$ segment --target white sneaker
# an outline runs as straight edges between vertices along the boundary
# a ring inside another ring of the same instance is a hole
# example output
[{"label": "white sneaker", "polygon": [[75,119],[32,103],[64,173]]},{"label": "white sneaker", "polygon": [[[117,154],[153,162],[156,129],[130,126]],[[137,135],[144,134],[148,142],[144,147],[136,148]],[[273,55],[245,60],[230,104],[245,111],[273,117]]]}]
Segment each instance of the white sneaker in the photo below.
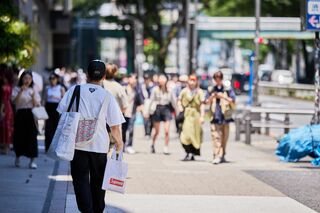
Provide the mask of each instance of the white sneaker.
[{"label": "white sneaker", "polygon": [[164,146],[164,154],[167,155],[169,154],[169,150],[168,146]]},{"label": "white sneaker", "polygon": [[211,162],[214,164],[220,164],[222,161],[223,160],[219,157],[217,157]]},{"label": "white sneaker", "polygon": [[129,154],[135,154],[136,152],[131,146],[126,148],[126,152]]},{"label": "white sneaker", "polygon": [[33,162],[31,162],[29,166],[30,169],[37,169],[37,164]]}]

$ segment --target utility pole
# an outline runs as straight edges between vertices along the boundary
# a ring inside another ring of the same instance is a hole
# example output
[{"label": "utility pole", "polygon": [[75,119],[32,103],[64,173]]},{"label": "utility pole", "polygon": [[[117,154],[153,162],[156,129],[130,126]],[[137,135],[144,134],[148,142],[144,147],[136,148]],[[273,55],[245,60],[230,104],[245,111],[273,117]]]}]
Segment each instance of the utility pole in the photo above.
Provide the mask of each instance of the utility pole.
[{"label": "utility pole", "polygon": [[315,32],[315,77],[314,81],[315,87],[315,113],[311,122],[313,124],[319,124],[320,122],[320,44],[319,31]]},{"label": "utility pole", "polygon": [[187,65],[187,69],[189,74],[195,74],[197,58],[196,54],[197,46],[197,38],[198,40],[196,25],[197,21],[198,9],[198,0],[194,0],[193,3],[194,8],[194,12],[190,18],[190,0],[187,0],[187,5],[186,7],[187,11],[186,15],[187,27],[186,25],[187,31],[188,50]]},{"label": "utility pole", "polygon": [[260,25],[261,7],[261,0],[255,0],[255,16],[256,20],[255,39],[254,41],[255,45],[255,54],[254,73],[253,92],[253,105],[257,105],[258,103],[258,85],[259,77],[258,79],[259,60],[259,45],[260,29]]}]

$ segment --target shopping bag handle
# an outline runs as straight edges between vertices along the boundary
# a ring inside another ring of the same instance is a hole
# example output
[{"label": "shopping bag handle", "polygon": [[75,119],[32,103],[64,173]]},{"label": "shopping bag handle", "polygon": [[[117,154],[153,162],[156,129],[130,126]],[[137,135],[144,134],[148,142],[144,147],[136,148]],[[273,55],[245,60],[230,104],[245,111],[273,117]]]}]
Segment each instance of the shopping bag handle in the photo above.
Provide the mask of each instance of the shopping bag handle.
[{"label": "shopping bag handle", "polygon": [[117,160],[122,161],[123,157],[123,151],[122,150],[119,152],[118,153],[114,147],[111,158]]}]

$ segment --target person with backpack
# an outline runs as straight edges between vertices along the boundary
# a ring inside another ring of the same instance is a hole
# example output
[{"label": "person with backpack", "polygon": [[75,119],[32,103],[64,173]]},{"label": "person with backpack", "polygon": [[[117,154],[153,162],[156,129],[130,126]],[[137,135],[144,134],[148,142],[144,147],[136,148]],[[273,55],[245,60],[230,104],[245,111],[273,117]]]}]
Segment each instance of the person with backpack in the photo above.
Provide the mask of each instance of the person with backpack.
[{"label": "person with backpack", "polygon": [[[115,140],[117,153],[121,152],[123,148],[123,144],[121,132],[121,124],[125,121],[123,115],[117,102],[110,92],[106,91],[102,86],[103,81],[106,75],[106,68],[104,63],[99,60],[92,60],[88,66],[88,83],[71,87],[66,93],[59,104],[57,111],[61,113],[68,111],[68,107],[75,90],[80,91],[80,99],[77,103],[76,107],[72,105],[73,110],[75,107],[80,114],[80,119],[85,119],[96,118],[97,122],[93,139],[87,144],[81,146],[76,144],[74,156],[71,162],[71,174],[79,212],[94,213],[103,213],[105,206],[105,190],[102,189],[102,186],[107,159],[107,154],[109,150],[109,138],[106,126],[106,122],[110,127],[112,136]],[[85,136],[86,132],[81,135]]]},{"label": "person with backpack", "polygon": [[226,161],[226,158],[225,160],[227,142],[229,135],[229,123],[233,121],[232,117],[232,113],[235,107],[235,98],[236,100],[235,94],[231,87],[224,84],[223,81],[223,72],[219,71],[213,74],[213,78],[215,82],[215,86],[210,90],[208,92],[208,98],[206,102],[210,105],[210,109],[212,114],[211,127],[211,132],[213,143],[214,151],[212,164],[219,164]]}]

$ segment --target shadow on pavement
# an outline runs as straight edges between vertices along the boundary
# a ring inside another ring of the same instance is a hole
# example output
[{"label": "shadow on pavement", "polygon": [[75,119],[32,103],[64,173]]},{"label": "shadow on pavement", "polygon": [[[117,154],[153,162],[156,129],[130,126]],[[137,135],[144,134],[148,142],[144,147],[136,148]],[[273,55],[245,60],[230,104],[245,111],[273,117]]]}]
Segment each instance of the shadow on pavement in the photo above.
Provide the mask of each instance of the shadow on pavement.
[{"label": "shadow on pavement", "polygon": [[130,211],[122,209],[118,207],[110,205],[107,205],[107,207],[105,211],[105,213],[131,213]]},{"label": "shadow on pavement", "polygon": [[320,212],[320,193],[319,195],[320,187],[319,183],[320,181],[320,173],[314,170],[296,171],[283,171],[267,170],[263,171],[253,170],[244,171],[261,181],[278,190],[289,197],[290,197],[313,209],[318,212]]}]

